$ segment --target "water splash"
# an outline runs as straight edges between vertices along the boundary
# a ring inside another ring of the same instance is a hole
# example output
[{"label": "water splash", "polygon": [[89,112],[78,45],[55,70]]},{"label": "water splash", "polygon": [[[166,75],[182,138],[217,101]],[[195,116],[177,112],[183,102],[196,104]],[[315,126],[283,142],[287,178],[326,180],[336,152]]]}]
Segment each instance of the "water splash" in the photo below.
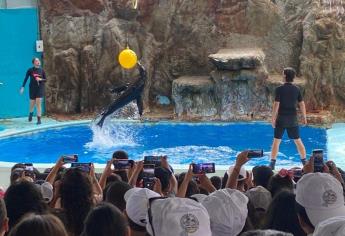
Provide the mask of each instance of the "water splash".
[{"label": "water splash", "polygon": [[113,118],[120,118],[124,119],[131,120],[139,118],[139,114],[137,108],[136,102],[132,102],[114,112],[111,116],[107,117],[104,123],[102,128],[96,125],[97,120],[91,124],[92,136],[92,141],[85,144],[84,147],[90,150],[104,151],[113,148],[120,147],[137,146],[136,139],[136,130],[134,130],[130,127],[128,125],[116,123],[112,123],[111,120]]},{"label": "water splash", "polygon": [[133,127],[123,124],[116,123],[106,122],[102,128],[94,124],[91,125],[91,129],[93,134],[92,141],[85,144],[84,147],[89,150],[94,151],[92,150],[100,151],[104,151],[118,147],[133,147],[138,145],[136,141],[137,133],[137,129],[133,129]]}]

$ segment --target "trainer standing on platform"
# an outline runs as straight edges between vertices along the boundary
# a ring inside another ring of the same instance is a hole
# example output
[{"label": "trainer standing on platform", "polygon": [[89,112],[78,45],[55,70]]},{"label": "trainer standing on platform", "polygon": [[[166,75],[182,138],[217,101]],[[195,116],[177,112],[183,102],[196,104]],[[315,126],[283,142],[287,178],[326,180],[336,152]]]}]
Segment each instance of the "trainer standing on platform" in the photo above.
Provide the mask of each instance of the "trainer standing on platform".
[{"label": "trainer standing on platform", "polygon": [[283,71],[284,85],[279,86],[275,91],[275,100],[273,105],[272,118],[272,126],[274,129],[274,138],[272,146],[270,167],[273,169],[275,168],[276,159],[283,134],[287,129],[288,137],[291,139],[293,139],[296,146],[300,155],[302,164],[304,165],[306,161],[306,151],[303,143],[300,137],[296,106],[298,104],[303,116],[303,124],[306,125],[307,123],[305,103],[304,102],[300,91],[298,87],[292,84],[296,74],[295,70],[292,68],[285,68]]},{"label": "trainer standing on platform", "polygon": [[33,117],[33,111],[36,104],[37,114],[37,125],[41,124],[41,101],[43,96],[44,98],[44,85],[46,81],[46,76],[44,70],[40,67],[41,63],[39,59],[37,58],[33,58],[32,62],[34,66],[31,68],[27,70],[26,75],[24,81],[20,90],[20,93],[23,94],[24,90],[24,88],[29,77],[30,77],[29,89],[30,105],[30,111],[28,119],[29,122],[31,122]]}]

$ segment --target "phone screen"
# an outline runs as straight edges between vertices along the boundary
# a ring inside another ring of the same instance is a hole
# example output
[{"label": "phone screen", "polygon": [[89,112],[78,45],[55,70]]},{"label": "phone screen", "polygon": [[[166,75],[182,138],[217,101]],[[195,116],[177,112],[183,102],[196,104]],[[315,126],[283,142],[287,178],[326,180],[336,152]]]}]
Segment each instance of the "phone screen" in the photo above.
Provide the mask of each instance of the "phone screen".
[{"label": "phone screen", "polygon": [[152,164],[158,167],[159,166],[161,165],[161,160],[162,156],[144,156],[144,164]]},{"label": "phone screen", "polygon": [[323,172],[324,163],[323,154],[323,150],[321,149],[317,149],[313,150],[312,154],[314,158],[314,172]]},{"label": "phone screen", "polygon": [[262,149],[258,149],[256,150],[248,150],[248,156],[246,157],[251,158],[259,158],[263,157],[263,151]]},{"label": "phone screen", "polygon": [[71,168],[77,168],[83,171],[84,172],[85,172],[89,173],[91,169],[91,164],[93,163],[71,163]]},{"label": "phone screen", "polygon": [[66,163],[78,162],[78,155],[76,154],[71,154],[69,155],[63,155],[63,162]]},{"label": "phone screen", "polygon": [[145,165],[144,163],[143,170],[143,176],[146,177],[154,177],[154,172],[155,166],[151,164]]},{"label": "phone screen", "polygon": [[193,172],[194,174],[211,173],[215,173],[215,163],[200,163],[198,164],[193,164]]},{"label": "phone screen", "polygon": [[122,170],[129,169],[134,163],[134,161],[133,160],[123,159],[115,159],[113,163],[114,164],[114,168],[117,170]]}]

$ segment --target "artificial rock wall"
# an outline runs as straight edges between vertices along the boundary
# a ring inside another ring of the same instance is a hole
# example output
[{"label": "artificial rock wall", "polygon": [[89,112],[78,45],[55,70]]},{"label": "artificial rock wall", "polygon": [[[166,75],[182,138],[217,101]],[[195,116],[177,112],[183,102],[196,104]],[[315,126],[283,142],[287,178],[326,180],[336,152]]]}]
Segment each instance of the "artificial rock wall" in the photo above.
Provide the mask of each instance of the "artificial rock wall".
[{"label": "artificial rock wall", "polygon": [[[221,0],[139,0],[138,10],[132,10],[130,0],[40,0],[41,18],[41,30],[45,45],[45,69],[49,77],[47,85],[47,111],[62,113],[87,112],[96,110],[113,100],[108,88],[129,82],[137,75],[137,71],[123,71],[117,61],[117,55],[125,46],[127,34],[130,47],[136,52],[148,70],[148,79],[143,98],[146,113],[155,105],[155,96],[162,95],[171,98],[173,81],[182,76],[207,76],[216,68],[209,60],[208,55],[215,53],[220,49],[259,48],[265,55],[263,63],[268,74],[280,74],[282,69],[287,66],[295,67],[306,82],[305,88],[309,109],[319,109],[342,110],[345,105],[345,59],[345,40],[343,18],[340,12],[344,9],[340,0]],[[222,100],[216,100],[217,106],[222,107]],[[327,4],[332,1],[332,8]]]}]

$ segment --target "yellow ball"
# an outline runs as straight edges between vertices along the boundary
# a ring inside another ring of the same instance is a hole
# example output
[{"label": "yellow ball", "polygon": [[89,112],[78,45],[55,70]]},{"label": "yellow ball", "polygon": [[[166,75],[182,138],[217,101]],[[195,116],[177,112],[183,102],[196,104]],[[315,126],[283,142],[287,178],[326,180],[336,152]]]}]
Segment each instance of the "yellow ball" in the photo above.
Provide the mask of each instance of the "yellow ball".
[{"label": "yellow ball", "polygon": [[120,52],[119,57],[119,62],[122,67],[126,69],[130,69],[134,67],[136,65],[137,61],[137,56],[134,51],[128,48],[127,48]]}]

